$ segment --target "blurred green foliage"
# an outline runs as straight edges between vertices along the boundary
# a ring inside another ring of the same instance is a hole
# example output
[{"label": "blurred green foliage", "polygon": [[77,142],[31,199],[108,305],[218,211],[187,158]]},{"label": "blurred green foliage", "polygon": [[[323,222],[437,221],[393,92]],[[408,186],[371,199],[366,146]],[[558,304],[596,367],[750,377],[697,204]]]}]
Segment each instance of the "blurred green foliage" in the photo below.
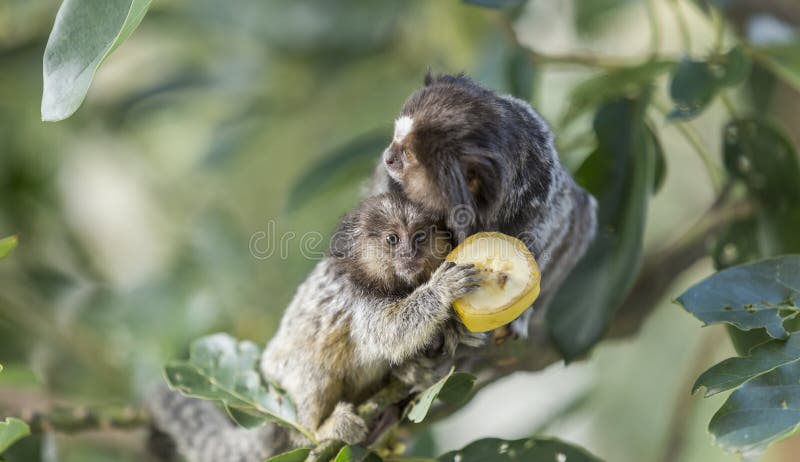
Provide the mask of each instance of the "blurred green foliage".
[{"label": "blurred green foliage", "polygon": [[[58,125],[41,123],[42,57],[60,2],[53,0],[7,0],[0,5],[0,236],[19,235],[20,245],[0,266],[0,417],[60,399],[89,404],[117,404],[138,401],[156,381],[165,359],[184,356],[191,340],[218,329],[261,344],[269,338],[296,286],[314,263],[299,236],[312,230],[325,242],[338,217],[355,203],[405,96],[421,84],[424,71],[466,72],[494,89],[534,101],[554,126],[561,156],[601,201],[601,239],[560,297],[547,323],[568,358],[584,355],[601,338],[633,280],[643,255],[678,236],[701,214],[718,186],[706,178],[726,178],[731,198],[750,200],[756,213],[726,226],[708,251],[718,269],[800,249],[797,238],[798,114],[789,112],[799,99],[800,53],[795,16],[778,17],[792,33],[785,41],[750,41],[746,22],[764,11],[746,11],[745,1],[607,0],[472,0],[466,1],[372,0],[163,0],[153,3],[137,31],[104,62],[111,41],[88,61],[90,69],[102,62],[81,108]],[[658,455],[646,442],[663,442],[669,455],[672,436],[648,414],[626,407],[624,400],[597,403],[598,391],[569,411],[588,420],[593,405],[616,421],[598,423],[589,431],[598,448],[627,462]],[[142,460],[142,433],[101,440],[45,434],[23,439],[6,454],[7,461],[58,460]],[[665,339],[637,342],[638,353],[611,367],[601,347],[594,382],[659,399],[688,392],[678,380],[654,382],[646,375],[615,380],[664,356]],[[676,450],[682,460],[729,460],[720,452],[707,452],[708,439]],[[649,50],[633,50],[633,58],[614,56],[623,42],[645,43],[647,34],[627,26],[646,22],[656,33]],[[505,443],[527,451],[526,441],[478,440],[471,451],[478,456]],[[742,355],[767,334],[732,330]],[[634,428],[638,439],[626,447],[613,435],[616,428]],[[691,336],[680,321],[668,319],[659,331]],[[450,447],[429,443],[421,456],[434,456]],[[505,20],[514,20],[519,42],[508,37]],[[750,404],[757,386],[736,390]],[[680,394],[672,418],[683,416],[684,396]],[[701,419],[689,411],[687,427],[697,427]],[[678,29],[692,33],[693,42],[679,37]],[[125,23],[114,26],[125,35],[132,29]],[[732,17],[724,29],[719,13]],[[570,75],[557,65],[575,65]],[[742,441],[724,441],[733,450]]]}]

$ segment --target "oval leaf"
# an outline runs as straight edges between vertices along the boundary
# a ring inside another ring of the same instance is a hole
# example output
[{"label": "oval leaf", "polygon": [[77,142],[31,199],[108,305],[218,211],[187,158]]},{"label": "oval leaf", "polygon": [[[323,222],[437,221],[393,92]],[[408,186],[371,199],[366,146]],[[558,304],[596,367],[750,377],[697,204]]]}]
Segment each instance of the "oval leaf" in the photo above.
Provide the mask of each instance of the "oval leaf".
[{"label": "oval leaf", "polygon": [[727,124],[723,132],[724,162],[727,170],[735,177],[742,179],[756,196],[765,201],[769,201],[771,207],[777,207],[777,201],[794,206],[800,199],[800,184],[797,180],[800,175],[800,165],[793,144],[785,134],[776,127],[764,121],[756,119],[734,120]]},{"label": "oval leaf", "polygon": [[692,394],[702,387],[706,388],[706,397],[737,387],[743,383],[783,365],[800,360],[800,334],[792,334],[787,341],[774,340],[754,348],[749,356],[729,358],[717,364],[703,373],[694,384]]},{"label": "oval leaf", "polygon": [[763,327],[772,338],[787,338],[789,334],[783,326],[784,321],[795,317],[800,311],[796,303],[800,289],[800,256],[785,256],[730,268],[716,273],[688,289],[677,301],[688,311],[706,324],[726,323],[731,324],[742,330],[748,330]]},{"label": "oval leaf", "polygon": [[670,95],[676,105],[675,109],[669,114],[669,119],[690,119],[702,112],[712,100],[716,91],[716,81],[715,76],[710,67],[705,61],[696,61],[686,58],[679,63],[674,72],[670,86]]},{"label": "oval leaf", "polygon": [[164,368],[170,386],[187,396],[220,401],[237,420],[241,420],[249,426],[257,424],[254,420],[245,418],[242,413],[259,419],[272,421],[295,428],[314,442],[314,437],[309,431],[296,423],[296,413],[292,402],[286,393],[275,385],[263,382],[257,368],[260,351],[252,342],[245,341],[239,342],[225,334],[216,334],[198,339],[192,344],[189,361],[173,361]]},{"label": "oval leaf", "polygon": [[800,363],[795,362],[781,366],[749,381],[733,392],[709,423],[709,431],[715,438],[717,444],[728,451],[740,453],[745,457],[757,456],[765,450],[768,445],[794,433],[800,423]]},{"label": "oval leaf", "polygon": [[57,121],[65,119],[74,113],[83,101],[96,71],[102,63],[120,44],[126,40],[140,23],[150,5],[151,0],[107,0],[103,1],[81,0],[64,0],[60,7],[44,53],[44,86],[41,109],[42,121]]},{"label": "oval leaf", "polygon": [[598,199],[598,235],[583,258],[569,275],[547,310],[546,319],[550,336],[568,362],[589,350],[603,335],[615,311],[624,299],[636,276],[641,261],[643,233],[650,196],[653,190],[656,167],[656,155],[651,136],[644,121],[647,99],[643,97],[635,100],[626,99],[607,104],[598,111],[595,120],[598,146],[577,172],[576,179]]},{"label": "oval leaf", "polygon": [[494,438],[481,439],[473,442],[462,449],[446,453],[436,459],[441,462],[481,462],[490,461],[494,462],[515,461],[542,461],[565,462],[599,462],[600,460],[581,448],[555,439],[534,437],[529,439],[511,440],[505,440]]}]

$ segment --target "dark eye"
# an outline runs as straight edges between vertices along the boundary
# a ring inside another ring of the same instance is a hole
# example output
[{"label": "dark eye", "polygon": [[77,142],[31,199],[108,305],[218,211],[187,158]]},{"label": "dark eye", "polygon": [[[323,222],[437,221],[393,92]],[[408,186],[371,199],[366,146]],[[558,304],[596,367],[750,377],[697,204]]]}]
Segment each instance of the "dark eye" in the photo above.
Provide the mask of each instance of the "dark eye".
[{"label": "dark eye", "polygon": [[386,241],[391,245],[393,246],[396,245],[399,241],[399,236],[395,234],[391,234],[386,237]]},{"label": "dark eye", "polygon": [[416,243],[421,243],[425,241],[427,237],[427,233],[424,231],[418,231],[418,232],[414,234],[413,239]]}]

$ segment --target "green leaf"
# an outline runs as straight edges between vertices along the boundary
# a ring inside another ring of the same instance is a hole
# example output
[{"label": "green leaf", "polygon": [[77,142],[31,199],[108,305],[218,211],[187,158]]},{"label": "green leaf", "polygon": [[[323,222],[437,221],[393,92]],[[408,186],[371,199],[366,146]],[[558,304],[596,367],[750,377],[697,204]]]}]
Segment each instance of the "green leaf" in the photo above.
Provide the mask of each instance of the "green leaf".
[{"label": "green leaf", "polygon": [[800,422],[800,363],[792,362],[748,381],[732,393],[710,422],[709,431],[715,438],[716,444],[729,451],[739,453],[744,457],[753,457],[763,452],[768,445],[795,433]]},{"label": "green leaf", "polygon": [[729,122],[723,131],[724,159],[725,166],[732,176],[742,179],[747,185],[751,192],[762,200],[769,203],[771,207],[777,207],[781,203],[793,206],[800,200],[800,184],[797,180],[800,175],[800,166],[793,144],[781,130],[765,121],[756,119],[743,119]]},{"label": "green leaf", "polygon": [[746,79],[750,71],[751,63],[740,47],[735,47],[725,54],[712,56],[706,61],[700,61],[684,58],[675,69],[670,85],[670,94],[676,106],[668,117],[672,119],[690,119],[700,114],[708,105],[722,88],[740,84]]},{"label": "green leaf", "polygon": [[561,119],[561,125],[566,125],[585,112],[596,107],[602,103],[632,94],[638,94],[642,88],[650,85],[658,77],[674,67],[675,63],[671,61],[650,61],[639,66],[614,70],[589,79],[576,86],[571,92],[569,105]]},{"label": "green leaf", "polygon": [[299,448],[268,458],[263,462],[304,462],[311,450],[307,448]]},{"label": "green leaf", "polygon": [[21,420],[14,418],[6,418],[5,422],[0,422],[0,454],[6,451],[13,443],[30,434],[29,426]]},{"label": "green leaf", "polygon": [[342,448],[331,462],[379,462],[383,459],[371,452],[366,448],[361,446],[353,446],[347,445]]},{"label": "green leaf", "polygon": [[669,119],[690,119],[702,112],[712,100],[716,91],[716,79],[709,65],[704,61],[694,61],[685,57],[680,63],[674,72],[670,86],[670,94],[677,107],[669,114]]},{"label": "green leaf", "polygon": [[743,383],[783,365],[800,360],[800,334],[792,334],[787,341],[773,340],[754,348],[749,356],[729,358],[717,364],[706,371],[698,378],[693,387],[692,394],[702,387],[706,388],[706,397],[737,387]]},{"label": "green leaf", "polygon": [[416,423],[422,422],[427,415],[433,403],[437,396],[441,397],[443,401],[453,404],[459,404],[465,400],[471,390],[475,380],[474,376],[464,373],[455,373],[452,367],[450,372],[435,384],[418,394],[416,399],[410,407],[407,415],[409,420]]},{"label": "green leaf", "polygon": [[391,139],[391,133],[384,130],[378,130],[360,136],[348,143],[323,156],[320,161],[310,167],[294,184],[289,193],[286,210],[294,210],[301,207],[315,197],[322,197],[329,191],[353,186],[359,179],[366,178],[373,169],[381,154]]},{"label": "green leaf", "polygon": [[475,376],[467,373],[457,372],[452,374],[440,391],[437,397],[444,402],[453,405],[459,405],[465,402],[472,390],[476,380]]},{"label": "green leaf", "polygon": [[15,234],[14,236],[10,236],[5,238],[0,239],[0,259],[7,257],[11,252],[18,244],[18,238]]},{"label": "green leaf", "polygon": [[641,262],[643,233],[650,196],[653,189],[656,166],[655,148],[645,122],[646,96],[636,99],[623,99],[601,107],[595,118],[598,146],[576,173],[576,179],[598,199],[598,235],[583,258],[567,278],[547,310],[546,319],[550,336],[568,362],[588,351],[602,336],[615,311],[624,299],[634,280]]},{"label": "green leaf", "polygon": [[717,78],[717,85],[723,87],[735,86],[744,82],[750,74],[752,64],[749,58],[745,54],[742,46],[736,46],[723,55],[721,65],[712,64],[712,70],[715,74]]},{"label": "green leaf", "polygon": [[542,461],[565,462],[597,462],[601,460],[579,447],[565,443],[556,439],[533,437],[528,439],[512,440],[505,440],[494,438],[481,439],[473,442],[459,450],[449,452],[436,459],[441,462],[451,462],[455,460],[461,462],[481,462],[490,461],[494,462],[515,461]]},{"label": "green leaf", "polygon": [[694,285],[678,298],[677,302],[693,315],[706,324],[725,323],[731,324],[742,330],[748,330],[763,327],[772,338],[787,338],[789,334],[783,326],[784,321],[795,317],[800,311],[795,302],[800,291],[800,256],[785,256],[730,268],[719,272]]},{"label": "green leaf", "polygon": [[533,92],[536,76],[536,71],[529,58],[527,50],[522,47],[517,47],[512,50],[508,59],[507,72],[508,86],[511,94],[516,97],[529,102],[533,96]]},{"label": "green leaf", "polygon": [[[231,415],[242,417],[239,412],[264,421],[272,421],[295,428],[314,442],[313,434],[296,423],[296,413],[292,402],[283,390],[273,384],[263,382],[256,368],[260,354],[258,347],[251,342],[246,341],[238,342],[233,338],[225,334],[215,334],[197,340],[191,345],[189,361],[173,361],[164,368],[169,385],[183,394],[192,397],[220,401],[224,406],[232,410]],[[256,423],[251,419],[245,422],[251,426]]]},{"label": "green leaf", "polygon": [[122,43],[128,38],[140,23],[150,6],[151,0],[107,0],[103,1],[81,0],[64,0],[60,7],[44,53],[44,86],[41,109],[42,121],[57,121],[65,119],[74,113],[83,101],[96,71],[106,58]]},{"label": "green leaf", "polygon": [[788,44],[774,45],[763,47],[757,47],[753,49],[753,56],[762,64],[776,75],[782,80],[800,91],[800,41]]},{"label": "green leaf", "polygon": [[650,137],[651,146],[653,147],[653,153],[655,157],[655,167],[652,192],[655,194],[661,189],[666,179],[667,169],[666,157],[661,142],[652,126],[649,122],[647,125],[647,130]]}]

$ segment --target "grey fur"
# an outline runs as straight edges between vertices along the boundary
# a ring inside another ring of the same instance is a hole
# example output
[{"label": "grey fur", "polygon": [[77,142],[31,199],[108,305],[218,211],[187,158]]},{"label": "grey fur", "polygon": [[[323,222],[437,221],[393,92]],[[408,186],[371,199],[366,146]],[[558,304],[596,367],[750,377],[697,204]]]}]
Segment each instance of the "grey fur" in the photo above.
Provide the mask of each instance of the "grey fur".
[{"label": "grey fur", "polygon": [[[400,255],[365,253],[385,240],[379,229],[363,229],[365,223],[378,219],[386,232],[397,232],[410,237],[421,229],[434,229],[438,219],[398,195],[386,194],[367,199],[343,220],[340,231],[347,235],[347,246],[320,261],[299,288],[284,314],[278,331],[265,348],[260,364],[262,374],[279,384],[295,401],[299,424],[310,430],[318,441],[333,439],[356,445],[366,438],[368,429],[353,407],[379,389],[395,370],[400,380],[413,380],[409,384],[432,383],[443,361],[417,361],[417,357],[443,343],[445,351],[452,352],[459,337],[459,324],[453,320],[452,301],[477,288],[480,281],[479,270],[471,266],[442,262],[450,247],[449,240],[434,240],[440,232],[434,231],[426,241],[431,243]],[[213,404],[189,399],[166,390],[156,394],[150,405],[156,426],[175,440],[178,451],[191,462],[231,461],[254,462],[293,446],[307,446],[311,442],[299,434],[271,425],[255,430],[237,429]],[[393,279],[395,262],[408,257],[424,273],[408,276],[413,280],[428,280],[417,287],[407,287],[398,279]],[[362,266],[380,261],[387,274],[360,271]]]}]

